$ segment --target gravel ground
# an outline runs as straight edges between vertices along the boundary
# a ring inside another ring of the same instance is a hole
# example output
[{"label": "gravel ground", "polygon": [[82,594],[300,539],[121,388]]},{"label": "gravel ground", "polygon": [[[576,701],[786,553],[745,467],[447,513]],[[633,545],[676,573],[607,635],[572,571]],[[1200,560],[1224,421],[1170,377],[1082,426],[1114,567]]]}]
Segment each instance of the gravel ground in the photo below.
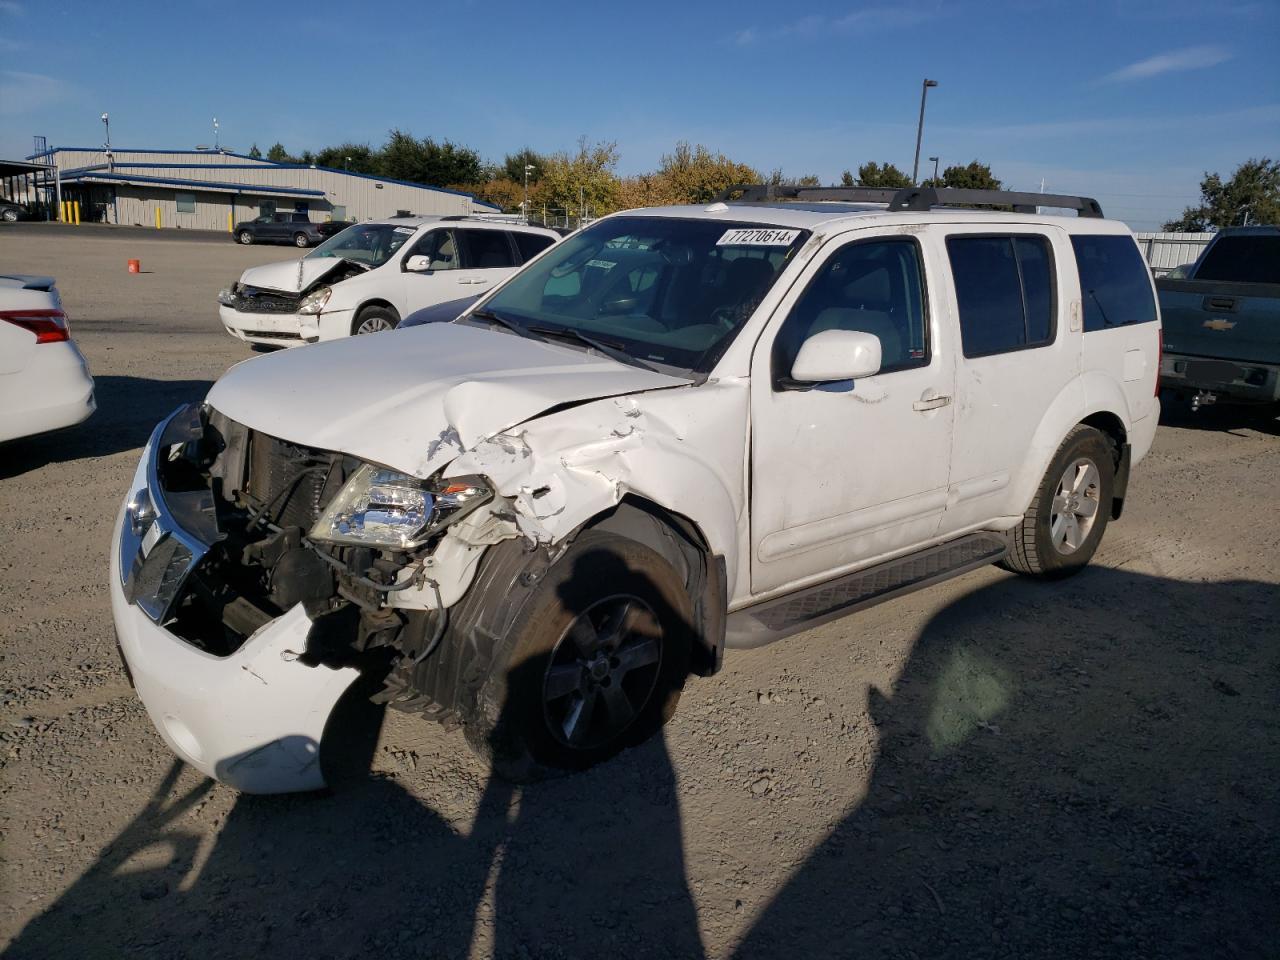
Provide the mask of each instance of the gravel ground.
[{"label": "gravel ground", "polygon": [[[517,791],[490,777],[459,736],[391,712],[371,748],[373,775],[315,796],[242,797],[173,760],[132,695],[115,655],[105,582],[112,517],[152,423],[179,402],[196,398],[231,364],[251,354],[218,327],[213,294],[247,265],[294,256],[291,250],[106,232],[66,233],[0,230],[0,262],[8,269],[56,275],[99,386],[100,413],[76,430],[0,447],[0,830],[0,943],[12,957],[482,957],[1243,957],[1280,956],[1280,655],[1280,526],[1273,508],[1280,428],[1224,409],[1166,418],[1151,456],[1134,471],[1126,518],[1109,529],[1094,566],[1069,582],[1041,586],[989,568],[753,652],[731,653],[719,677],[692,681],[666,736],[586,774]],[[127,275],[126,258],[140,257],[146,274]]]}]

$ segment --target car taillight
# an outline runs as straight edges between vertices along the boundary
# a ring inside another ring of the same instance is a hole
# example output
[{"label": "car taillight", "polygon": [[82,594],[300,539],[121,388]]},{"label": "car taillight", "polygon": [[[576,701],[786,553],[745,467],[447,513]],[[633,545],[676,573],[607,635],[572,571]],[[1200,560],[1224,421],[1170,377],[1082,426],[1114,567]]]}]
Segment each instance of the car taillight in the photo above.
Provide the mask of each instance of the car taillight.
[{"label": "car taillight", "polygon": [[69,341],[70,336],[64,311],[49,309],[33,309],[31,310],[20,310],[0,311],[0,320],[23,328],[36,334],[38,344]]},{"label": "car taillight", "polygon": [[1161,373],[1163,357],[1163,333],[1162,328],[1158,328],[1158,343],[1156,372],[1154,396],[1158,398],[1160,394],[1161,384]]}]

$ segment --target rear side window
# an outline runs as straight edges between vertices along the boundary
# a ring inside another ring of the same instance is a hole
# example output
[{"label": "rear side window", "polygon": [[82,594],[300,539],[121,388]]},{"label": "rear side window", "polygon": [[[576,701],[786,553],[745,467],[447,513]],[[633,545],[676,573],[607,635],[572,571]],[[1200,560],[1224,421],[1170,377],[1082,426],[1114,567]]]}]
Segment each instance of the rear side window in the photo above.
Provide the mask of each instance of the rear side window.
[{"label": "rear side window", "polygon": [[1280,236],[1240,235],[1219,237],[1211,246],[1195,275],[1195,279],[1223,282],[1239,282],[1280,284]]},{"label": "rear side window", "polygon": [[522,262],[530,260],[545,249],[553,244],[553,239],[542,235],[529,233],[514,233],[510,234],[515,240]]},{"label": "rear side window", "polygon": [[1138,323],[1156,321],[1156,308],[1147,265],[1134,241],[1126,235],[1073,235],[1071,239],[1080,277],[1084,331],[1089,332]]},{"label": "rear side window", "polygon": [[963,353],[968,359],[1049,344],[1054,338],[1055,295],[1052,256],[1047,238],[1036,235],[1012,236],[954,236],[946,239],[959,308]]},{"label": "rear side window", "polygon": [[466,229],[459,230],[457,235],[462,245],[464,267],[468,269],[482,269],[515,267],[514,257],[505,232],[500,230]]}]

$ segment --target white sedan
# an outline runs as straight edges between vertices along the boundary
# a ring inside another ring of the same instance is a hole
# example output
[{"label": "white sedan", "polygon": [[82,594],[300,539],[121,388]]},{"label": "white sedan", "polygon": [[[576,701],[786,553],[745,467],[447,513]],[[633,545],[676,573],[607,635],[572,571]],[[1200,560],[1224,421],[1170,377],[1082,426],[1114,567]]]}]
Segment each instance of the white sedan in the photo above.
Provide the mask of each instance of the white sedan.
[{"label": "white sedan", "polygon": [[96,409],[93,380],[85,359],[71,337],[62,303],[53,278],[18,275],[0,275],[0,442],[71,426],[87,419]]}]

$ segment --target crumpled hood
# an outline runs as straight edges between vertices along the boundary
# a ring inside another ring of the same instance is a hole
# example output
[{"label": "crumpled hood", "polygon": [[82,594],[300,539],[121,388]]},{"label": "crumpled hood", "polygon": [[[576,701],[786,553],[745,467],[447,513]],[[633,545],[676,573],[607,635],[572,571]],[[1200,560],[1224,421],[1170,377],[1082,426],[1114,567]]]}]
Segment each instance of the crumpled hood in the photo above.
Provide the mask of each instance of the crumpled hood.
[{"label": "crumpled hood", "polygon": [[320,258],[289,260],[266,264],[245,270],[240,277],[241,284],[269,290],[290,293],[300,293],[343,263],[340,258]]},{"label": "crumpled hood", "polygon": [[563,404],[687,384],[687,380],[648,371],[570,348],[461,324],[444,323],[311,345],[244,361],[230,369],[209,392],[208,403],[232,420],[275,437],[312,448],[339,451],[424,478],[481,440]]}]

